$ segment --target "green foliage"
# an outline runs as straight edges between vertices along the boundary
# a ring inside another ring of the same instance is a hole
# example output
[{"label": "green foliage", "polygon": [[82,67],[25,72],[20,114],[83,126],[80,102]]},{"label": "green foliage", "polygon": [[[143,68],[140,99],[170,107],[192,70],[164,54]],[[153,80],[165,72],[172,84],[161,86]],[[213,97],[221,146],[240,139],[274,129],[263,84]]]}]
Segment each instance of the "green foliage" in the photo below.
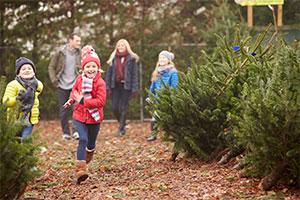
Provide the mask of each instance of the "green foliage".
[{"label": "green foliage", "polygon": [[[174,142],[175,151],[182,151],[197,155],[207,160],[212,153],[221,149],[226,145],[226,139],[231,138],[235,138],[231,131],[232,120],[229,116],[233,114],[238,114],[240,110],[238,106],[239,100],[244,83],[252,81],[264,73],[259,68],[255,67],[258,63],[265,66],[265,62],[271,55],[269,48],[262,45],[263,40],[266,35],[267,30],[253,41],[251,37],[242,38],[237,30],[233,45],[228,43],[225,37],[219,37],[218,46],[213,56],[206,55],[207,64],[199,66],[194,66],[185,74],[181,74],[178,89],[173,89],[166,87],[158,92],[158,98],[152,95],[149,108],[156,119],[159,127],[163,132],[165,139]],[[239,43],[239,50],[235,51],[231,48]],[[251,53],[256,52],[255,58]]]},{"label": "green foliage", "polygon": [[[81,33],[83,45],[92,44],[100,56],[103,70],[107,69],[106,61],[112,51],[117,40],[125,37],[130,43],[133,49],[141,58],[141,63],[143,64],[141,93],[143,97],[147,96],[143,89],[149,86],[151,73],[154,69],[158,54],[163,49],[171,50],[176,55],[175,64],[178,69],[185,72],[194,63],[199,63],[203,61],[203,57],[199,56],[202,49],[208,50],[214,47],[216,39],[215,34],[226,35],[228,41],[231,42],[235,24],[239,23],[242,32],[246,31],[242,15],[246,13],[245,8],[238,5],[233,1],[218,0],[214,1],[200,0],[186,0],[176,1],[154,0],[149,1],[139,0],[133,1],[109,0],[95,1],[71,0],[65,1],[61,0],[47,1],[35,0],[37,1],[4,1],[0,6],[0,64],[0,74],[6,76],[10,80],[14,79],[15,73],[15,59],[20,56],[27,56],[37,65],[38,77],[46,86],[40,98],[41,102],[41,118],[53,118],[58,117],[57,98],[55,91],[49,80],[47,70],[51,55],[61,45],[67,42],[68,35],[75,30]],[[296,0],[285,1],[283,14],[285,23],[298,20],[297,11]],[[255,21],[267,24],[273,21],[263,16],[270,16],[271,12],[260,12],[260,8],[256,7],[254,13],[259,12],[262,17]],[[136,113],[140,107],[132,103],[131,109]],[[129,118],[135,118],[136,114],[129,113]],[[198,13],[200,8],[205,8],[203,12]],[[204,42],[208,45],[203,47]],[[110,112],[105,116],[109,117]]]},{"label": "green foliage", "polygon": [[46,118],[50,119],[57,118],[58,116],[58,109],[59,111],[58,102],[58,97],[56,88],[54,88],[52,84],[48,75],[48,62],[45,60],[40,60],[39,62],[34,64],[37,66],[37,71],[36,75],[37,79],[41,80],[43,84],[44,87],[42,92],[40,96],[39,95],[40,105],[39,103],[40,117],[42,119],[46,119]]},{"label": "green foliage", "polygon": [[300,49],[300,42],[290,45],[282,44],[278,49],[280,50],[274,55],[275,60],[272,64],[272,74],[266,80],[258,79],[251,84],[244,85],[243,95],[240,106],[243,114],[238,118],[238,123],[234,128],[234,132],[238,137],[240,142],[247,148],[248,152],[247,158],[256,171],[261,175],[266,175],[280,163],[285,163],[289,166],[285,176],[291,178],[300,177],[300,148],[299,146],[300,136]]},{"label": "green foliage", "polygon": [[5,76],[1,76],[0,79],[0,86],[1,84],[0,91],[0,97],[2,98],[4,94],[5,90],[6,82],[6,77]]},{"label": "green foliage", "polygon": [[207,18],[205,25],[205,28],[201,31],[201,35],[207,45],[206,49],[210,52],[212,50],[216,47],[216,35],[221,35],[226,37],[226,39],[229,43],[233,42],[234,37],[232,37],[235,33],[235,28],[237,24],[240,24],[240,29],[241,35],[245,36],[249,35],[248,27],[242,18],[240,18],[240,12],[238,4],[230,5],[227,0],[218,0],[211,4],[208,11]]},{"label": "green foliage", "polygon": [[[205,18],[204,13],[197,15],[195,13],[199,7],[211,5],[211,3],[200,1],[185,1],[169,2],[161,0],[145,1],[104,1],[32,1],[28,2],[20,1],[7,2],[0,6],[1,12],[0,28],[1,32],[0,43],[0,57],[1,63],[0,74],[7,76],[9,81],[14,79],[15,73],[14,61],[18,56],[26,56],[33,60],[37,67],[37,76],[44,84],[45,88],[40,97],[42,118],[54,118],[58,116],[57,97],[55,89],[50,82],[48,77],[47,68],[52,54],[58,47],[66,42],[68,34],[72,32],[74,28],[82,34],[82,44],[92,44],[100,56],[103,70],[107,70],[106,61],[112,51],[117,40],[125,37],[130,43],[133,50],[140,56],[143,67],[142,76],[143,81],[141,95],[147,96],[143,89],[149,86],[151,73],[155,67],[158,55],[161,50],[166,49],[173,51],[176,56],[175,64],[178,69],[184,71],[192,64],[191,57],[196,63],[201,59],[199,55],[202,47],[197,45],[204,40],[200,30],[204,30]],[[131,102],[133,112],[129,112],[129,118],[135,118],[140,107]],[[112,112],[107,112],[106,119]],[[105,109],[110,110],[108,104]]]},{"label": "green foliage", "polygon": [[[16,137],[16,133],[20,130],[21,124],[16,122],[16,119],[12,117],[7,118],[6,109],[2,103],[0,105],[0,186],[0,199],[15,199],[19,196],[22,195],[26,187],[27,183],[33,179],[37,175],[37,171],[35,167],[37,162],[37,158],[33,154],[36,148],[31,142],[30,139],[23,140],[23,143],[20,143],[20,140]],[[5,86],[5,82],[2,78],[1,82],[1,86]],[[1,95],[3,94],[1,87]]]}]

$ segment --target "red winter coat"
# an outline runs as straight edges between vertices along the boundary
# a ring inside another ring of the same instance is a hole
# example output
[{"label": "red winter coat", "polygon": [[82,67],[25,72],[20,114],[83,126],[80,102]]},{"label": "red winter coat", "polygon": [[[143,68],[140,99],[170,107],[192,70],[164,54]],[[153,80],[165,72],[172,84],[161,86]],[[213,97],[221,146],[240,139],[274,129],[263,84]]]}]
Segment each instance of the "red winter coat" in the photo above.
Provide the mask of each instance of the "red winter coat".
[{"label": "red winter coat", "polygon": [[[101,73],[98,73],[95,77],[93,81],[93,89],[91,93],[92,98],[90,99],[84,99],[84,104],[76,103],[74,107],[73,115],[73,119],[77,120],[84,123],[91,124],[97,124],[103,121],[103,108],[105,104],[106,100],[106,85],[104,81],[101,77]],[[75,99],[74,96],[74,90],[81,94],[82,88],[82,76],[78,76],[75,83],[70,96],[71,99]],[[97,121],[92,117],[88,110],[88,108],[98,108],[100,119]]]}]

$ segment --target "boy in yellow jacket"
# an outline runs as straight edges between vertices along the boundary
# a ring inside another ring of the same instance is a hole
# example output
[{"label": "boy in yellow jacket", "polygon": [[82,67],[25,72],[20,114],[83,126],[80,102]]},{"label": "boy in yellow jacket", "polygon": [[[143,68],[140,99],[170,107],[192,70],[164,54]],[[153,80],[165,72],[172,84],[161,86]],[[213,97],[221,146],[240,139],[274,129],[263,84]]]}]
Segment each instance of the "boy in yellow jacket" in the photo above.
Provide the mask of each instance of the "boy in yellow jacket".
[{"label": "boy in yellow jacket", "polygon": [[22,129],[19,136],[23,139],[30,135],[32,132],[33,126],[38,123],[39,119],[39,102],[38,97],[41,92],[43,88],[42,82],[38,80],[35,76],[36,71],[36,67],[30,59],[23,57],[21,57],[16,60],[16,78],[12,81],[7,84],[5,92],[2,100],[4,104],[8,107],[8,112],[12,109],[17,105],[17,101],[20,102],[20,109],[19,118],[22,124]]}]

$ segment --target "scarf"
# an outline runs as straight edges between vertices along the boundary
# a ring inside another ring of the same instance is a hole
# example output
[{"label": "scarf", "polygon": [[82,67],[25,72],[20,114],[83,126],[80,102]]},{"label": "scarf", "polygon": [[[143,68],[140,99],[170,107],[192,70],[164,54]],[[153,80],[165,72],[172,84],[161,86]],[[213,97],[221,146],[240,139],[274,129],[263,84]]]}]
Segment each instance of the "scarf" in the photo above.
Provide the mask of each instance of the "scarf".
[{"label": "scarf", "polygon": [[118,50],[116,53],[116,81],[119,82],[123,81],[124,79],[124,72],[125,68],[126,60],[128,53],[127,51],[120,53]]},{"label": "scarf", "polygon": [[35,93],[37,89],[38,85],[38,82],[36,78],[34,76],[32,79],[28,80],[24,79],[19,76],[16,76],[16,79],[26,90],[24,97],[25,96],[24,100],[22,102],[21,110],[26,113],[28,113],[30,112],[32,108],[34,103]]},{"label": "scarf", "polygon": [[[82,92],[85,99],[91,99],[92,97],[91,93],[93,89],[93,79],[91,79],[87,77],[84,75],[82,75]],[[97,108],[89,108],[88,110],[91,115],[94,119],[96,121],[100,120],[100,116],[99,112]]]},{"label": "scarf", "polygon": [[16,76],[16,78],[15,78],[26,90],[24,93],[24,97],[21,101],[22,103],[20,108],[23,113],[24,113],[20,118],[22,124],[26,126],[26,125],[30,124],[30,119],[29,121],[28,113],[30,113],[32,108],[34,104],[35,94],[36,91],[38,86],[38,82],[36,78],[34,76],[33,78],[29,80],[21,78],[20,76]]},{"label": "scarf", "polygon": [[157,77],[159,78],[160,77],[164,74],[170,71],[173,67],[173,65],[166,65],[162,66],[159,66],[157,69]]},{"label": "scarf", "polygon": [[35,76],[31,79],[30,80],[24,79],[19,76],[15,76],[17,77],[15,79],[27,90],[29,88],[30,88],[35,91],[37,90],[38,85],[38,81]]}]

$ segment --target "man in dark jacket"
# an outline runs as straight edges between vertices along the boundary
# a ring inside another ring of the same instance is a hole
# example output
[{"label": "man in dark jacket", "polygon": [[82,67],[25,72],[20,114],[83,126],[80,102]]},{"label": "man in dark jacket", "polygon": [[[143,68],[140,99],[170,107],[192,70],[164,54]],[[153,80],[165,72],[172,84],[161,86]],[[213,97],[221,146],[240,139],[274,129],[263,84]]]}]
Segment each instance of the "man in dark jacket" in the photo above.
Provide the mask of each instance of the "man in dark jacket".
[{"label": "man in dark jacket", "polygon": [[[72,89],[74,84],[81,65],[80,59],[81,37],[76,33],[72,33],[67,40],[69,40],[67,44],[59,48],[52,58],[48,67],[49,74],[51,81],[57,89],[59,104],[59,114],[61,122],[61,126],[63,131],[63,138],[70,139],[70,130],[69,126],[68,121],[70,115],[69,110],[63,108],[64,103],[69,99],[70,93]],[[78,140],[78,135],[77,131],[74,131],[73,136]]]}]

